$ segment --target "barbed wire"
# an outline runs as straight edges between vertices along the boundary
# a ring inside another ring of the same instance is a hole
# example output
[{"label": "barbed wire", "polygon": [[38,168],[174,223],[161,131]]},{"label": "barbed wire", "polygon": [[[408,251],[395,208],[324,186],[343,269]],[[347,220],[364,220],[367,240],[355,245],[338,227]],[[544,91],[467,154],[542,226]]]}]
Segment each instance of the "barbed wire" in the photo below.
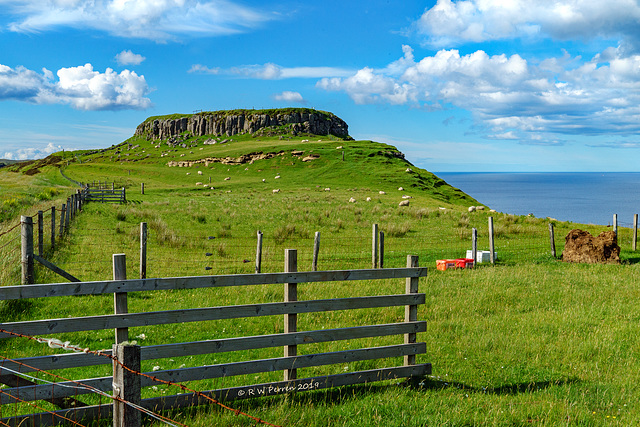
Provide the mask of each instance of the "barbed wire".
[{"label": "barbed wire", "polygon": [[[125,365],[113,355],[99,350],[91,350],[87,347],[83,348],[75,346],[60,340],[55,340],[56,348],[62,348],[76,352],[80,352],[108,358],[125,370],[133,374],[150,379],[155,382],[177,387],[184,391],[193,393],[225,409],[233,412],[237,415],[242,415],[249,418],[258,423],[273,427],[281,427],[271,423],[237,409],[232,408],[204,393],[189,388],[184,385],[170,381],[164,380],[130,368]],[[14,332],[0,328],[0,333],[4,333],[10,335],[35,341],[41,343],[46,343],[50,346],[52,339],[46,339]],[[57,378],[83,385],[84,388],[88,390],[94,388],[76,381],[67,379],[58,375],[32,367],[23,363],[0,356],[2,358],[24,366],[39,372],[47,374]],[[122,399],[105,393],[96,389],[107,397],[121,401],[126,404],[131,403]],[[139,410],[149,411],[144,408],[140,407],[137,404]],[[51,383],[60,386],[65,386],[64,384],[56,383]],[[2,369],[10,370],[4,367]],[[184,424],[177,423],[183,426]]]}]

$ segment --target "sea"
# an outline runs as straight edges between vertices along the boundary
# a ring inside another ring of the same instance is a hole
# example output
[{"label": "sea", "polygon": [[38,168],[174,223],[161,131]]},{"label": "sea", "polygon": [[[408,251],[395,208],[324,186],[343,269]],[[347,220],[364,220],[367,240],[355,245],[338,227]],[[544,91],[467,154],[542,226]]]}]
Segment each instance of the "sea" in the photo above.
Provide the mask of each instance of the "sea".
[{"label": "sea", "polygon": [[539,218],[549,217],[562,221],[569,221],[582,224],[609,225],[613,224],[613,215],[617,214],[619,226],[632,226],[634,214],[640,214],[640,172],[592,172],[536,173],[524,172],[520,173],[466,172],[435,172],[437,176],[474,198],[482,205],[500,212],[519,215],[532,215]]}]

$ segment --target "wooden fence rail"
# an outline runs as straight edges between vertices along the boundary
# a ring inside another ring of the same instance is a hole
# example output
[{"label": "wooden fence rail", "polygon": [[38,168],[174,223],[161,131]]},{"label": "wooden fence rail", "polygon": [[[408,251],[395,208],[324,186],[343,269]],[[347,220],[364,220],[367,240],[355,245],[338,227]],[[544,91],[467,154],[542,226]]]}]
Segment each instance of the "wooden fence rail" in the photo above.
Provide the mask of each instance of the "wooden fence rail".
[{"label": "wooden fence rail", "polygon": [[[406,268],[297,272],[297,251],[287,249],[285,273],[276,273],[143,279],[124,279],[117,264],[124,261],[124,255],[114,255],[114,280],[76,283],[42,284],[0,287],[0,300],[107,294],[115,294],[116,314],[0,323],[1,339],[19,339],[17,334],[28,336],[59,334],[70,332],[114,329],[118,335],[130,327],[230,319],[242,319],[260,316],[285,316],[286,327],[284,333],[176,343],[139,347],[138,365],[143,360],[251,350],[278,347],[284,348],[284,357],[244,360],[239,362],[187,367],[145,373],[135,382],[120,381],[114,362],[114,376],[84,379],[81,383],[103,391],[113,391],[120,396],[140,396],[140,389],[157,384],[150,376],[166,381],[179,382],[283,371],[283,381],[246,385],[203,392],[217,399],[229,400],[363,383],[390,379],[420,377],[431,373],[430,363],[416,364],[416,355],[426,353],[426,343],[416,341],[417,333],[426,332],[426,322],[417,320],[417,306],[425,303],[425,294],[418,292],[418,278],[427,276],[427,268],[417,266],[417,256],[408,256]],[[15,372],[46,371],[109,364],[112,360],[89,353],[73,353],[5,360],[0,363],[0,380],[8,384],[22,384],[1,389],[0,405],[15,404],[16,400],[62,402],[74,399],[75,403],[54,412],[76,419],[94,419],[116,414],[114,425],[141,425],[127,408],[112,409],[113,405],[85,406],[79,399],[90,390],[74,388],[72,381],[41,385],[16,378]],[[169,290],[223,287],[243,287],[268,284],[284,284],[283,302],[273,302],[137,313],[128,313],[126,309],[127,293]],[[405,322],[384,323],[305,331],[297,331],[297,318],[307,313],[394,307],[405,307]],[[405,279],[405,292],[397,294],[320,299],[297,300],[298,286],[307,283],[345,282],[384,279]],[[403,362],[398,366],[344,373],[340,368],[337,374],[300,378],[301,369],[386,358],[402,358]],[[395,335],[404,336],[398,344],[303,354],[298,351],[303,345]],[[207,403],[199,393],[148,398],[135,403],[151,409],[187,406]],[[53,425],[58,423],[49,412],[14,416],[0,419],[2,425]],[[103,352],[111,355],[118,354],[125,343]]]}]

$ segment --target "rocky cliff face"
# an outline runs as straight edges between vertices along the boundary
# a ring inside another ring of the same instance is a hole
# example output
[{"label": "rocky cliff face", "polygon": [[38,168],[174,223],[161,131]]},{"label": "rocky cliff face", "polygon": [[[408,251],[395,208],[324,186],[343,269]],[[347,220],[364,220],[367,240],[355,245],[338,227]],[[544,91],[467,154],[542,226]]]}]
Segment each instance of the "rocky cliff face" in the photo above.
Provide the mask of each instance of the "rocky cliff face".
[{"label": "rocky cliff face", "polygon": [[290,110],[243,110],[231,112],[204,112],[177,118],[153,118],[144,122],[137,127],[135,135],[145,137],[150,140],[165,139],[186,133],[195,136],[213,135],[218,136],[230,136],[241,134],[275,135],[288,133],[295,135],[302,133],[321,135],[332,135],[343,138],[348,138],[348,125],[340,118],[330,113],[307,109],[294,109]]}]

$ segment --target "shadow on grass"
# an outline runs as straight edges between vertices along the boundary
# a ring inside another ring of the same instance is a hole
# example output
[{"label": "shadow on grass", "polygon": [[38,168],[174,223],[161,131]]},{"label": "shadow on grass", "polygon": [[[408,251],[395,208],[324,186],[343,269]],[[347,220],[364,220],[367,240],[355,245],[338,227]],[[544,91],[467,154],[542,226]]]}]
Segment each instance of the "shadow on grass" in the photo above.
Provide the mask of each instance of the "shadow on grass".
[{"label": "shadow on grass", "polygon": [[440,390],[453,388],[470,392],[476,393],[500,395],[514,395],[522,393],[530,393],[556,386],[563,386],[580,383],[580,380],[573,378],[560,380],[546,381],[539,381],[504,385],[497,387],[475,387],[467,385],[463,383],[453,382],[428,377],[426,378],[407,380],[404,384],[417,390]]}]

